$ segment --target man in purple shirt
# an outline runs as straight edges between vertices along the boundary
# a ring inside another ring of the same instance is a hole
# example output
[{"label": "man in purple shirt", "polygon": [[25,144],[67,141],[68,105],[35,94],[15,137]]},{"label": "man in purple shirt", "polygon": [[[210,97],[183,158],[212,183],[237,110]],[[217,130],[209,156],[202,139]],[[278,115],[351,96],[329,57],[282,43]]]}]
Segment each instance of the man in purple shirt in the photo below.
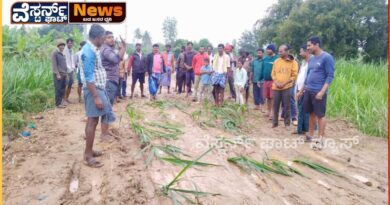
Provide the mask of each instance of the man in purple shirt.
[{"label": "man in purple shirt", "polygon": [[[106,89],[111,104],[113,107],[114,100],[118,93],[119,89],[119,64],[123,57],[125,53],[126,46],[125,42],[121,39],[122,41],[122,45],[120,49],[118,55],[115,51],[115,43],[113,33],[110,31],[105,31],[105,39],[104,43],[101,47],[101,57],[102,65],[106,71],[107,76]],[[108,128],[108,124],[102,122],[101,126],[102,132],[102,139],[110,139],[113,134],[109,133]]]},{"label": "man in purple shirt", "polygon": [[188,42],[187,45],[187,50],[184,54],[184,65],[186,72],[186,81],[187,93],[186,97],[187,97],[192,93],[191,88],[194,76],[194,70],[192,66],[193,57],[197,54],[196,53],[192,48],[193,48],[193,44],[192,42]]},{"label": "man in purple shirt", "polygon": [[297,95],[298,98],[304,94],[304,107],[303,109],[305,113],[310,113],[309,122],[309,135],[305,137],[307,141],[311,141],[314,134],[314,130],[316,119],[318,119],[319,129],[318,134],[318,138],[317,142],[321,143],[322,138],[324,134],[326,123],[325,117],[327,96],[328,89],[334,77],[335,63],[333,57],[328,53],[322,50],[321,46],[321,42],[319,37],[311,37],[307,43],[307,49],[313,56],[309,59],[308,64],[308,73],[303,88],[299,88],[299,91]]}]

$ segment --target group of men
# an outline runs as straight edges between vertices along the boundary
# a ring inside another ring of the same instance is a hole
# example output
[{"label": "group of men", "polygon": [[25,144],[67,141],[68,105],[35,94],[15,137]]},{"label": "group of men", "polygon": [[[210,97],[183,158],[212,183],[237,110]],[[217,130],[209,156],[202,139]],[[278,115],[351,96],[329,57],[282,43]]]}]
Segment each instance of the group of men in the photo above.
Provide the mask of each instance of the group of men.
[{"label": "group of men", "polygon": [[[265,51],[260,47],[257,51],[257,57],[253,59],[248,52],[240,51],[240,56],[236,59],[233,53],[234,46],[219,44],[217,53],[213,54],[213,48],[209,45],[206,52],[204,47],[200,47],[197,53],[193,48],[193,44],[189,42],[181,48],[181,52],[176,60],[170,45],[166,45],[166,51],[161,52],[158,44],[153,44],[153,51],[146,56],[141,50],[141,44],[136,44],[136,49],[125,62],[126,45],[123,39],[116,50],[113,33],[94,23],[89,30],[89,40],[81,42],[78,53],[72,53],[73,39],[61,40],[57,41],[57,48],[52,54],[52,64],[54,80],[56,106],[63,109],[69,103],[69,96],[73,82],[74,71],[77,70],[79,100],[81,103],[81,90],[83,90],[84,101],[87,119],[85,134],[86,143],[84,158],[86,165],[93,167],[100,167],[104,165],[96,159],[103,153],[92,149],[97,125],[101,120],[101,139],[111,141],[115,135],[109,132],[109,124],[115,121],[115,116],[112,110],[116,98],[126,97],[127,75],[131,73],[132,78],[130,99],[134,97],[136,82],[140,83],[141,99],[146,97],[144,89],[145,74],[148,74],[149,90],[151,101],[156,99],[157,91],[161,92],[162,87],[167,87],[167,92],[170,93],[171,79],[172,74],[176,72],[176,84],[174,90],[179,94],[186,92],[186,97],[192,96],[192,101],[199,102],[205,99],[214,100],[216,106],[222,106],[224,102],[225,86],[229,86],[230,99],[234,99],[241,104],[246,104],[249,98],[250,88],[252,84],[255,109],[264,113],[263,108],[267,105],[267,111],[266,116],[272,120],[272,128],[277,127],[280,119],[284,120],[285,127],[289,130],[291,121],[296,122],[297,128],[293,133],[306,134],[306,140],[311,141],[314,135],[314,129],[318,122],[318,139],[323,137],[326,123],[325,117],[327,93],[334,74],[334,61],[332,56],[321,49],[321,40],[317,37],[311,37],[300,49],[300,55],[303,59],[298,70],[299,64],[290,53],[291,48],[286,44],[280,45],[276,55],[276,46],[272,44],[268,45]],[[282,107],[281,118],[279,108]]]}]

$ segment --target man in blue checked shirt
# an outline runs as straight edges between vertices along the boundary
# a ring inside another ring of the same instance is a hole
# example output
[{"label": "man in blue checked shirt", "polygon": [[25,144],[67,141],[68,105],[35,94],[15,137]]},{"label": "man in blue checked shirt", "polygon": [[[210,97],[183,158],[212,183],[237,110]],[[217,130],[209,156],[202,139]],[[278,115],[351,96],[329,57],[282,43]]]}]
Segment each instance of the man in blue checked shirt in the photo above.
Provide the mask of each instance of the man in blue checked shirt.
[{"label": "man in blue checked shirt", "polygon": [[102,65],[99,48],[103,44],[105,37],[105,30],[101,25],[93,24],[90,29],[89,34],[89,39],[84,47],[83,47],[81,56],[82,64],[80,73],[83,84],[84,97],[86,114],[88,118],[86,126],[86,144],[84,158],[86,165],[95,168],[103,166],[103,164],[94,158],[101,156],[103,152],[93,151],[93,145],[96,128],[100,117],[101,119],[101,123],[109,124],[115,121],[115,117],[112,111],[112,107],[107,92],[105,91],[107,78],[106,72]]}]

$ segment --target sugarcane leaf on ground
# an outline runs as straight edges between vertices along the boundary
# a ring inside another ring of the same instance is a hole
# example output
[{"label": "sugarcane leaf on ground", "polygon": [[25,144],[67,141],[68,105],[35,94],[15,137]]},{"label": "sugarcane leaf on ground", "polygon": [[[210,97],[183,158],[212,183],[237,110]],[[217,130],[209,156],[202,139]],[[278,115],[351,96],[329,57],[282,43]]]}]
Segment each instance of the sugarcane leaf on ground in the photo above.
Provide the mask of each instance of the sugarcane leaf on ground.
[{"label": "sugarcane leaf on ground", "polygon": [[177,188],[171,187],[174,185],[179,181],[184,173],[191,167],[197,163],[201,158],[214,149],[214,147],[212,147],[195,159],[186,164],[186,165],[176,176],[171,182],[161,188],[162,191],[164,195],[169,196],[170,196],[174,204],[180,204],[182,203],[178,201],[174,195],[176,194],[181,196],[188,202],[192,204],[197,204],[197,203],[193,201],[188,197],[187,198],[186,194],[190,194],[194,196],[195,196],[196,200],[198,198],[196,197],[209,195],[216,196],[221,194],[217,194],[206,192],[198,191],[196,187],[196,190],[190,190]]},{"label": "sugarcane leaf on ground", "polygon": [[162,187],[164,193],[167,193],[170,188],[177,182],[179,181],[182,176],[189,168],[193,166],[195,162],[197,162],[204,156],[215,148],[216,147],[211,147],[205,152],[194,160],[187,164],[176,176],[171,182],[166,185]]},{"label": "sugarcane leaf on ground", "polygon": [[297,159],[293,161],[293,162],[306,166],[318,172],[325,174],[329,174],[342,177],[342,175],[338,172],[332,169],[318,163],[313,162],[306,160],[301,160]]},{"label": "sugarcane leaf on ground", "polygon": [[187,193],[189,193],[196,196],[204,196],[208,195],[215,196],[221,195],[222,194],[218,194],[206,192],[191,190],[181,189],[171,188],[170,190],[178,192]]},{"label": "sugarcane leaf on ground", "polygon": [[278,160],[272,159],[268,159],[263,162],[259,162],[253,159],[243,156],[239,156],[241,157],[234,157],[228,158],[228,161],[245,170],[254,170],[259,171],[263,173],[274,173],[286,176],[292,176],[289,172],[295,173],[299,175],[304,176],[299,171]]},{"label": "sugarcane leaf on ground", "polygon": [[291,176],[288,172],[288,171],[299,175],[303,177],[305,177],[301,172],[285,163],[275,159],[268,159],[269,163],[270,161],[274,167],[282,172],[286,173],[284,174],[290,176]]},{"label": "sugarcane leaf on ground", "polygon": [[191,157],[191,156],[183,152],[182,152],[181,148],[171,145],[167,145],[163,146],[159,145],[154,145],[155,148],[160,150],[167,154],[168,155],[176,158],[180,158],[179,157],[178,155],[182,155],[187,157]]},{"label": "sugarcane leaf on ground", "polygon": [[218,165],[209,163],[201,162],[194,162],[190,160],[186,160],[178,158],[172,158],[164,157],[160,157],[160,159],[175,165],[184,166],[188,165],[189,163],[193,163],[194,167],[195,165],[198,166],[220,166]]},{"label": "sugarcane leaf on ground", "polygon": [[162,160],[163,156],[161,156],[160,152],[161,152],[174,159],[179,159],[181,154],[182,155],[187,157],[191,157],[191,156],[183,152],[182,152],[180,148],[172,145],[159,145],[149,144],[136,154],[135,157],[145,152],[149,149],[150,151],[148,155],[147,156],[146,163],[147,167],[153,159],[156,158]]}]

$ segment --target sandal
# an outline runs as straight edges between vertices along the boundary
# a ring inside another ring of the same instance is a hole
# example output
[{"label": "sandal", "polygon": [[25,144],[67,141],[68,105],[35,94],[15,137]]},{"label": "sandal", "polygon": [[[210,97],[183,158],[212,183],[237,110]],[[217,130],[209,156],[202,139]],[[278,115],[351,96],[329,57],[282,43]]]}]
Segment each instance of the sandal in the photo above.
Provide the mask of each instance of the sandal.
[{"label": "sandal", "polygon": [[323,143],[322,138],[316,138],[314,139],[313,140],[311,146],[312,149],[316,151],[321,151],[323,148]]},{"label": "sandal", "polygon": [[90,167],[93,168],[99,168],[103,166],[104,166],[104,164],[98,161],[94,158],[88,158],[90,159],[85,159],[84,162],[85,165]]},{"label": "sandal", "polygon": [[307,135],[305,136],[305,140],[303,141],[307,142],[311,142],[312,141],[312,137],[311,137]]},{"label": "sandal", "polygon": [[93,151],[93,155],[92,153],[93,157],[99,157],[103,155],[104,153],[101,151]]}]

